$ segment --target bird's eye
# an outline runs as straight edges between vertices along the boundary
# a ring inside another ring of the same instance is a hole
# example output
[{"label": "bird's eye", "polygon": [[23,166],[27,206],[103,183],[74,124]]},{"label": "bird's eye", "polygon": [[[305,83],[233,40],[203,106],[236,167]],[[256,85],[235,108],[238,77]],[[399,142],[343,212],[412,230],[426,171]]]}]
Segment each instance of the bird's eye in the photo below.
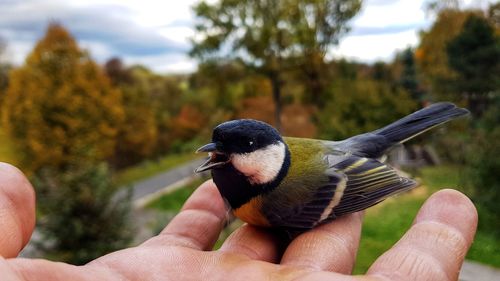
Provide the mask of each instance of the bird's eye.
[{"label": "bird's eye", "polygon": [[249,141],[249,146],[252,146],[254,142],[253,141]]}]

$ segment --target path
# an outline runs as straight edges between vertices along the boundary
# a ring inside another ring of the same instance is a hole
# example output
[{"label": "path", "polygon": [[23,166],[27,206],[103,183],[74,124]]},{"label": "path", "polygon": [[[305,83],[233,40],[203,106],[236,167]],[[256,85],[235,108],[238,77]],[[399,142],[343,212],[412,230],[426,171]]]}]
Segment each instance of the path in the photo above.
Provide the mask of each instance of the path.
[{"label": "path", "polygon": [[[135,207],[142,207],[149,201],[156,197],[184,184],[188,180],[195,176],[194,170],[206,160],[203,158],[194,160],[167,171],[138,182],[133,183],[129,186],[132,188],[132,200]],[[115,196],[115,198],[121,198],[125,196],[127,192],[127,188],[122,188]]]}]

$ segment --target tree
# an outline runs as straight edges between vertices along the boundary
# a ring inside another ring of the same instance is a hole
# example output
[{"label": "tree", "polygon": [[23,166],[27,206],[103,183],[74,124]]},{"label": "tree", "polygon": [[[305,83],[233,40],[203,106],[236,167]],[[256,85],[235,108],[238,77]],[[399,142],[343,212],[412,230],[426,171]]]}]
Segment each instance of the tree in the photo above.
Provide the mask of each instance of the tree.
[{"label": "tree", "polygon": [[40,230],[43,235],[48,256],[55,258],[81,264],[103,254],[122,247],[128,243],[131,233],[127,228],[126,218],[129,208],[130,198],[122,198],[114,202],[112,196],[115,190],[110,183],[111,178],[106,164],[101,163],[113,154],[115,147],[115,139],[123,119],[123,109],[120,91],[113,88],[107,77],[99,67],[92,61],[87,53],[80,50],[72,37],[60,24],[50,24],[45,35],[38,43],[27,59],[25,64],[11,73],[9,86],[2,111],[2,121],[8,133],[19,146],[22,153],[24,170],[30,170],[40,199],[38,206],[41,215]]},{"label": "tree", "polygon": [[214,61],[208,61],[199,65],[197,73],[193,74],[191,77],[191,86],[198,89],[210,89],[212,98],[219,109],[234,110],[235,105],[238,92],[235,87],[246,78],[253,74],[247,71],[243,63],[239,60],[233,60],[231,61],[224,61],[220,62]]},{"label": "tree", "polygon": [[415,103],[406,91],[400,87],[393,87],[388,83],[384,81],[378,81],[367,78],[352,80],[354,79],[338,79],[330,85],[330,97],[326,106],[330,110],[323,110],[318,115],[319,137],[323,139],[338,140],[344,139],[354,135],[371,131],[391,123],[400,118],[410,113],[415,107]]},{"label": "tree", "polygon": [[131,240],[133,232],[129,225],[130,196],[122,198],[113,198],[116,189],[111,185],[111,176],[105,163],[95,164],[81,164],[77,166],[71,166],[63,173],[51,167],[41,168],[36,174],[33,181],[38,190],[37,194],[39,203],[38,208],[43,215],[39,223],[43,242],[39,245],[48,257],[74,264],[84,264],[100,256],[127,246]]},{"label": "tree", "polygon": [[2,116],[2,124],[8,134],[18,145],[22,154],[22,164],[25,169],[33,171],[45,166],[62,170],[66,167],[82,162],[99,162],[113,155],[118,129],[122,123],[124,114],[120,92],[112,87],[108,78],[90,58],[86,52],[80,50],[71,35],[60,24],[50,24],[46,33],[27,58],[25,65],[11,72],[9,85],[3,105]]},{"label": "tree", "polygon": [[500,143],[498,140],[500,137],[500,128],[498,125],[500,122],[500,98],[491,101],[492,104],[479,120],[476,124],[476,128],[468,131],[471,138],[467,143],[465,157],[464,156],[466,169],[462,179],[468,189],[469,194],[477,206],[480,217],[479,228],[486,230],[500,238],[500,230],[497,225],[500,221],[500,189],[500,177],[497,176],[500,169],[500,159],[498,156],[500,153]]},{"label": "tree", "polygon": [[[310,57],[319,55],[322,59],[327,46],[337,43],[339,37],[344,33],[347,22],[359,9],[361,1],[357,0],[346,1],[296,0],[279,1],[275,0],[248,0],[244,1],[222,0],[213,4],[201,2],[193,8],[199,21],[196,27],[202,39],[195,42],[190,55],[206,60],[228,55],[224,50],[231,49],[230,55],[239,58],[249,66],[265,76],[270,80],[272,87],[273,100],[275,105],[275,126],[280,129],[282,76],[287,67],[287,59],[301,53],[305,54]],[[313,69],[305,71],[313,74]]]},{"label": "tree", "polygon": [[447,48],[448,61],[451,68],[458,73],[458,78],[455,83],[458,92],[466,96],[469,107],[476,115],[480,115],[484,111],[489,103],[488,94],[496,90],[500,90],[500,36],[495,36],[495,31],[493,27],[486,18],[476,15],[470,15],[465,22],[461,32],[448,43]]},{"label": "tree", "polygon": [[494,4],[493,3],[489,6],[488,11],[488,18],[493,26],[494,26],[496,30],[496,34],[499,34],[500,32],[500,2],[498,2]]},{"label": "tree", "polygon": [[182,106],[185,102],[184,96],[185,90],[180,86],[185,83],[185,78],[181,76],[161,76],[153,73],[145,67],[139,66],[132,66],[130,69],[132,77],[134,81],[134,86],[136,90],[141,92],[140,96],[149,103],[149,111],[153,114],[157,135],[156,140],[149,140],[156,145],[154,155],[166,153],[173,141],[172,136],[172,120],[179,112]]},{"label": "tree", "polygon": [[331,46],[338,44],[340,38],[349,31],[348,23],[350,19],[356,15],[360,9],[362,1],[335,1],[307,0],[305,1],[294,1],[297,3],[291,3],[290,14],[290,21],[293,29],[292,36],[293,43],[291,47],[293,53],[291,65],[295,62],[304,75],[308,94],[306,100],[320,108],[324,107],[327,101],[324,97],[325,93],[325,86],[328,82],[327,75],[328,69],[325,63],[325,56]]},{"label": "tree", "polygon": [[5,95],[5,90],[7,89],[8,85],[8,74],[11,69],[11,65],[3,61],[2,56],[3,56],[6,45],[5,41],[0,37],[0,111],[1,113],[2,102]]},{"label": "tree", "polygon": [[410,95],[414,100],[419,102],[423,102],[423,95],[424,93],[417,75],[415,60],[414,56],[414,52],[411,48],[407,48],[398,56],[397,60],[401,63],[403,67],[402,71],[400,75],[399,81],[401,85]]},{"label": "tree", "polygon": [[152,95],[148,88],[139,77],[135,77],[136,73],[129,69],[124,67],[120,59],[114,58],[108,61],[105,65],[105,70],[114,85],[121,90],[124,110],[124,122],[125,126],[121,126],[117,134],[116,150],[113,163],[119,168],[136,163],[152,155],[156,148],[158,135],[158,129],[153,108]]},{"label": "tree", "polygon": [[460,0],[430,0],[432,1],[428,1],[424,4],[424,8],[427,14],[427,16],[432,15],[438,15],[442,12],[446,10],[459,10],[462,3],[462,1]]},{"label": "tree", "polygon": [[455,9],[445,9],[440,11],[435,21],[429,30],[421,32],[420,37],[420,44],[415,52],[415,56],[418,68],[424,79],[422,80],[431,95],[438,100],[448,100],[458,102],[462,100],[455,94],[455,90],[453,84],[457,77],[457,73],[449,67],[448,58],[446,51],[448,42],[460,32],[463,24],[469,15],[478,11],[463,11]]}]

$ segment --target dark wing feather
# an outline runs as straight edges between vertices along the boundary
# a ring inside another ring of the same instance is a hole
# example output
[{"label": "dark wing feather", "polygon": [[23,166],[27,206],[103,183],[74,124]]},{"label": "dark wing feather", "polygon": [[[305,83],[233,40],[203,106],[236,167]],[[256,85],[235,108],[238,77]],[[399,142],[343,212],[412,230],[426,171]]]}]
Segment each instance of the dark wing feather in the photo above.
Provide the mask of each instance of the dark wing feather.
[{"label": "dark wing feather", "polygon": [[344,173],[347,178],[347,183],[341,199],[339,203],[334,209],[330,217],[330,219],[343,215],[363,210],[380,202],[394,194],[409,190],[417,185],[415,181],[401,176],[391,167],[378,161],[379,160],[354,156],[351,156],[333,165],[333,167]]}]

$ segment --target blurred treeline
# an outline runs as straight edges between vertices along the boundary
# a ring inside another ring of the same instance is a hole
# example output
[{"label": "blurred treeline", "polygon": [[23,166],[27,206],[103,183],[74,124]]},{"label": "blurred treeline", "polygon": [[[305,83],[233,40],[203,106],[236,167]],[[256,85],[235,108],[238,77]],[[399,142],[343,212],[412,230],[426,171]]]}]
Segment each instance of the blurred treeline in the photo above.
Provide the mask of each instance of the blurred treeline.
[{"label": "blurred treeline", "polygon": [[197,72],[183,75],[159,75],[140,65],[127,66],[118,58],[112,58],[102,65],[97,64],[62,25],[53,22],[21,66],[0,65],[0,127],[15,146],[20,167],[31,176],[37,189],[42,231],[51,242],[45,250],[55,257],[77,263],[83,263],[94,257],[126,245],[133,234],[127,227],[129,200],[113,200],[112,196],[116,189],[110,180],[111,173],[146,160],[156,159],[167,154],[187,152],[206,142],[216,124],[234,118],[255,118],[279,126],[284,135],[330,139],[340,139],[381,127],[431,102],[444,100],[454,102],[471,110],[472,118],[449,124],[447,133],[436,138],[438,150],[443,158],[468,169],[463,178],[469,193],[486,215],[480,226],[496,231],[500,221],[500,179],[496,176],[500,168],[500,125],[499,93],[500,89],[500,4],[491,5],[487,10],[463,10],[453,5],[429,5],[429,13],[434,13],[435,21],[429,29],[421,32],[419,46],[398,52],[392,62],[363,63],[327,57],[329,48],[337,43],[348,30],[348,22],[360,9],[362,1],[225,1],[211,5],[201,3],[194,8],[199,20],[197,29],[202,39],[193,41],[192,56],[200,60]]}]

